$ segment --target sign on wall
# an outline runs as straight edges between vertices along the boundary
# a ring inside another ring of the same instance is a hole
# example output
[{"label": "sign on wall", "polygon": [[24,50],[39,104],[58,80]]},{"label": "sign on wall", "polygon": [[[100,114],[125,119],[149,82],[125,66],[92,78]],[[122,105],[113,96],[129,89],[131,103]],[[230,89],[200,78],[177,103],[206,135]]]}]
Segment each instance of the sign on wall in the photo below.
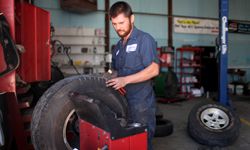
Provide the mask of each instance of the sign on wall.
[{"label": "sign on wall", "polygon": [[204,19],[189,18],[179,17],[174,17],[174,31],[177,33],[183,33],[200,34],[208,34],[217,35],[219,32],[219,22],[218,20]]},{"label": "sign on wall", "polygon": [[229,21],[229,32],[236,33],[245,33],[249,34],[250,32],[250,24],[248,23],[249,24],[245,23],[241,23],[236,21]]}]

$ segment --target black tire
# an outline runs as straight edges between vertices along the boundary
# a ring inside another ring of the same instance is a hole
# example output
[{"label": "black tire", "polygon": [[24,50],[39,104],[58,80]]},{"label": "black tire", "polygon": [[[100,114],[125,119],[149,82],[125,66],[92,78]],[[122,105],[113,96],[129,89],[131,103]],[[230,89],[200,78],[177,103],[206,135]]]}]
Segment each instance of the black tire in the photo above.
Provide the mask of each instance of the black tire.
[{"label": "black tire", "polygon": [[111,88],[107,88],[105,82],[106,80],[103,78],[95,76],[75,76],[73,77],[65,78],[54,85],[47,90],[40,99],[37,104],[33,112],[32,120],[31,125],[31,136],[33,144],[36,150],[66,150],[68,145],[71,149],[78,148],[79,144],[79,138],[76,134],[76,141],[70,141],[64,142],[64,137],[63,131],[65,131],[65,127],[70,127],[73,125],[68,125],[67,119],[74,115],[74,109],[73,105],[71,101],[68,97],[69,92],[72,91],[94,98],[101,100],[118,114],[118,117],[122,118],[127,119],[127,103],[124,97],[122,96],[116,91]]},{"label": "black tire", "polygon": [[231,144],[236,140],[239,135],[240,122],[239,118],[236,114],[231,108],[227,107],[215,102],[204,102],[206,103],[201,103],[194,106],[191,111],[188,118],[188,132],[191,137],[199,143],[202,144],[210,146],[226,146]]},{"label": "black tire", "polygon": [[159,114],[156,114],[155,118],[156,116],[156,119],[162,119],[163,118],[163,114],[161,113],[157,113]]},{"label": "black tire", "polygon": [[154,137],[163,137],[171,135],[173,132],[173,125],[171,121],[164,119],[156,119],[156,127]]}]

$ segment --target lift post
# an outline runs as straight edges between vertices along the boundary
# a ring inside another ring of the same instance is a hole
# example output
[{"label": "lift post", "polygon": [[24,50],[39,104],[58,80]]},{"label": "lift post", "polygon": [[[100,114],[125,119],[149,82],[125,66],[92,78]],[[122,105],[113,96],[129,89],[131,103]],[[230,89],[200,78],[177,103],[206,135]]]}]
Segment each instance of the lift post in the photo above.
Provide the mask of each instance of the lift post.
[{"label": "lift post", "polygon": [[229,101],[227,89],[227,83],[228,85],[227,77],[228,59],[228,10],[229,4],[228,0],[219,0],[219,49],[220,53],[219,60],[219,90],[218,99],[220,103],[224,105],[228,105],[230,104]]}]

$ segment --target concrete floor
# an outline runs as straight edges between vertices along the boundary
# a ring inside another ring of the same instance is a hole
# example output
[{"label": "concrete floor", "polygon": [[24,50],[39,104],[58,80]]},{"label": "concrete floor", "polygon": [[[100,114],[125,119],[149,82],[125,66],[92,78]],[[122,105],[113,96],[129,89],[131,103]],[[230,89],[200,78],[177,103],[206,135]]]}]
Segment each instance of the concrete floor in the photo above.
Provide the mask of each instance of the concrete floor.
[{"label": "concrete floor", "polygon": [[233,106],[241,118],[241,122],[240,135],[236,142],[229,146],[225,147],[208,147],[197,143],[192,139],[189,136],[186,129],[187,125],[188,115],[194,105],[200,102],[208,99],[202,98],[197,98],[189,100],[184,101],[165,104],[159,103],[158,104],[160,111],[162,111],[165,118],[172,121],[174,125],[174,131],[172,135],[166,137],[154,138],[153,141],[154,150],[250,150],[250,97],[231,96]]}]

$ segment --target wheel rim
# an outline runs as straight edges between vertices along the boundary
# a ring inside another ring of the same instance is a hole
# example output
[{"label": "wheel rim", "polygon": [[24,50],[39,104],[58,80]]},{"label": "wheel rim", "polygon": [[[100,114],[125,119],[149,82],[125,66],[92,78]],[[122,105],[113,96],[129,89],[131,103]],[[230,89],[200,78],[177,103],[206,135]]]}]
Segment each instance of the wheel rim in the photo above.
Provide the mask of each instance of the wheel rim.
[{"label": "wheel rim", "polygon": [[[66,118],[64,123],[63,130],[63,140],[68,150],[71,150],[77,147],[76,143],[75,142],[76,136],[79,136],[77,132],[75,131],[77,130],[70,130],[69,132],[69,128],[75,127],[79,127],[75,124],[79,122],[78,121],[74,119],[71,119],[75,117],[73,116],[76,115],[75,110],[76,109],[73,109]],[[70,136],[71,138],[68,137]],[[72,137],[73,136],[75,137]]]},{"label": "wheel rim", "polygon": [[223,111],[221,109],[215,108],[207,108],[209,109],[205,109],[201,114],[200,118],[203,124],[207,127],[214,130],[220,130],[226,128],[229,124],[229,120],[230,120],[228,115]]}]

